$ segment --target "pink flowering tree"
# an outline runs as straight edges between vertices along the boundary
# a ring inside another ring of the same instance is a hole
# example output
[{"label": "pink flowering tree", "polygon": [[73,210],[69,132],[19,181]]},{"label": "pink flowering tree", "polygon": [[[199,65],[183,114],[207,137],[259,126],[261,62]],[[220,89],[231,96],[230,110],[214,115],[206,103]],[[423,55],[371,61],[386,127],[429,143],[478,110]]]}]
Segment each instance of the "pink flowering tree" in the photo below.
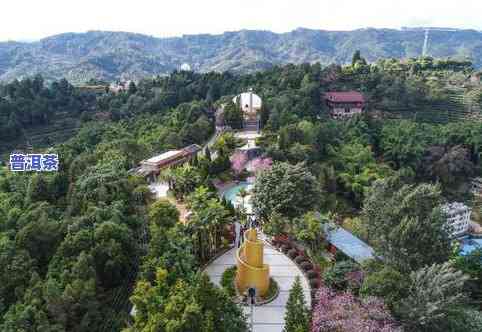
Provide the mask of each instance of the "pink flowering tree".
[{"label": "pink flowering tree", "polygon": [[273,162],[271,158],[263,158],[259,157],[259,158],[254,159],[250,162],[249,167],[248,166],[249,171],[256,173],[269,169],[272,167]]},{"label": "pink flowering tree", "polygon": [[312,322],[312,332],[338,331],[343,332],[359,331],[370,332],[401,332],[401,329],[392,317],[381,299],[373,297],[369,297],[363,300],[358,299],[349,292],[338,293],[325,286],[319,288],[317,295],[317,303],[313,311]]},{"label": "pink flowering tree", "polygon": [[235,152],[231,157],[230,159],[231,163],[231,168],[234,172],[236,174],[240,174],[244,169],[248,161],[248,157],[247,157],[246,153],[240,152]]}]

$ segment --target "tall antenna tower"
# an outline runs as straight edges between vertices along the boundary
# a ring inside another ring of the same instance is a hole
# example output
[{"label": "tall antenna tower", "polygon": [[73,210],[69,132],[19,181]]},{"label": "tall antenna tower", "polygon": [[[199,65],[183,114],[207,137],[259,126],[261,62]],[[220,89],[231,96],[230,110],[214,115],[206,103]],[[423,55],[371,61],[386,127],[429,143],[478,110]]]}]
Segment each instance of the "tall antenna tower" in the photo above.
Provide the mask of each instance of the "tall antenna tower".
[{"label": "tall antenna tower", "polygon": [[429,37],[430,31],[439,31],[454,32],[460,30],[458,29],[444,28],[430,27],[426,27],[428,28],[424,28],[425,32],[424,42],[422,51],[422,55],[423,57],[428,56]]},{"label": "tall antenna tower", "polygon": [[424,39],[422,51],[422,55],[423,57],[428,56],[429,51],[430,35],[430,31],[435,31],[454,32],[462,30],[460,29],[455,28],[435,27],[402,27],[403,32],[404,31],[423,31],[425,32],[424,37]]},{"label": "tall antenna tower", "polygon": [[427,29],[425,31],[424,43],[423,46],[422,55],[424,58],[427,54],[428,45],[429,33],[429,31],[431,30]]}]

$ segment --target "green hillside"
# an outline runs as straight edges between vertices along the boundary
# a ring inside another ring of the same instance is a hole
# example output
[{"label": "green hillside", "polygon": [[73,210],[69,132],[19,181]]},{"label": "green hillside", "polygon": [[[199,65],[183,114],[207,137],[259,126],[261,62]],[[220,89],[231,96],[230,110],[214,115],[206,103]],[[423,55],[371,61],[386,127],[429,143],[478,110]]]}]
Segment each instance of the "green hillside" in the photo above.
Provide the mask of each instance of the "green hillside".
[{"label": "green hillside", "polygon": [[[409,30],[375,29],[370,28],[351,31],[332,31],[299,29],[286,33],[278,34],[267,31],[253,31],[245,30],[214,35],[190,35],[174,38],[159,38],[138,34],[123,32],[92,31],[85,33],[67,33],[50,37],[31,43],[6,42],[0,44],[0,80],[11,80],[15,78],[30,76],[40,73],[48,80],[66,78],[73,83],[84,82],[92,78],[109,80],[122,79],[138,79],[143,77],[168,73],[186,63],[194,70],[203,72],[212,71],[252,72],[279,64],[312,62],[345,64],[350,62],[352,54],[359,48],[370,63],[382,58],[404,58],[417,57],[421,55],[424,38],[424,30]],[[428,55],[438,58],[469,58],[478,69],[482,66],[482,33],[474,30],[459,30],[455,31],[431,31],[430,36]]]}]

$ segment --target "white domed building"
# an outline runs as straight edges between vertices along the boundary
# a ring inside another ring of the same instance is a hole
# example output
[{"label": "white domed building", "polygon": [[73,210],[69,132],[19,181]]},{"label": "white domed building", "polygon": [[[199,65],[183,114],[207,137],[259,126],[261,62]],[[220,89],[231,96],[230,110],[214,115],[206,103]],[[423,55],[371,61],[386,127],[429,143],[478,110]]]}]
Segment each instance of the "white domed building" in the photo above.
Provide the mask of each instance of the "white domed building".
[{"label": "white domed building", "polygon": [[180,66],[180,70],[183,71],[192,71],[191,65],[187,64],[189,63],[184,63]]},{"label": "white domed building", "polygon": [[250,89],[249,91],[240,94],[233,98],[233,102],[240,107],[244,114],[244,125],[245,129],[259,130],[259,126],[260,112],[262,108],[262,99]]}]

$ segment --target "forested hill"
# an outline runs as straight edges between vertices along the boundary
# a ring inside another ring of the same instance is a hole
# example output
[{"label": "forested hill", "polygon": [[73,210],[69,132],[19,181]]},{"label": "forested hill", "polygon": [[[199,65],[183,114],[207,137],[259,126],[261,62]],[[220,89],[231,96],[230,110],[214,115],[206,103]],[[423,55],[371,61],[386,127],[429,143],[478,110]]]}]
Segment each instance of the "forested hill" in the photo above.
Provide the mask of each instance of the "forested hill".
[{"label": "forested hill", "polygon": [[[122,79],[137,79],[142,77],[168,73],[187,62],[195,71],[226,71],[249,72],[269,67],[274,64],[316,62],[324,64],[350,62],[353,52],[359,49],[370,62],[383,58],[404,58],[420,56],[424,39],[424,30],[361,29],[348,32],[298,29],[291,32],[279,34],[267,31],[245,31],[229,32],[219,35],[189,35],[177,38],[157,38],[134,33],[93,31],[85,33],[68,33],[54,36],[30,43],[8,42],[0,43],[0,80],[11,80],[16,78],[30,76],[40,73],[48,80],[66,78],[73,83],[86,81],[92,78],[109,80]],[[431,31],[428,54],[434,57],[469,57],[477,68],[482,67],[482,33],[474,30],[460,30],[456,31]]]}]

